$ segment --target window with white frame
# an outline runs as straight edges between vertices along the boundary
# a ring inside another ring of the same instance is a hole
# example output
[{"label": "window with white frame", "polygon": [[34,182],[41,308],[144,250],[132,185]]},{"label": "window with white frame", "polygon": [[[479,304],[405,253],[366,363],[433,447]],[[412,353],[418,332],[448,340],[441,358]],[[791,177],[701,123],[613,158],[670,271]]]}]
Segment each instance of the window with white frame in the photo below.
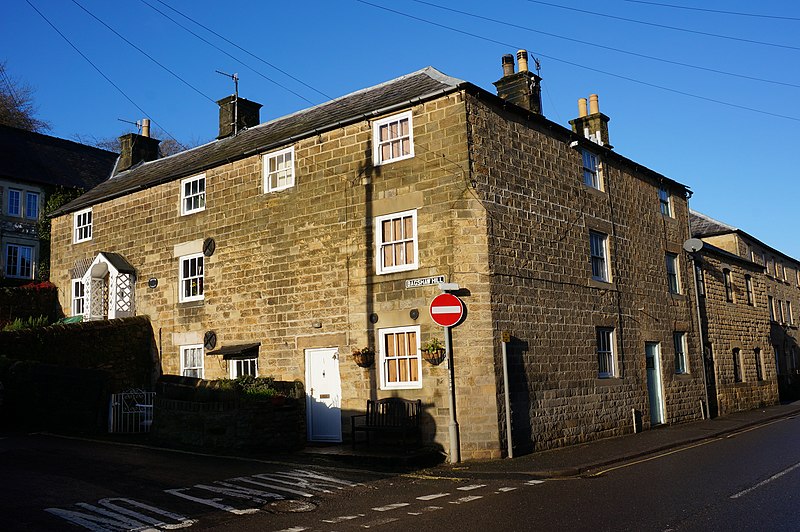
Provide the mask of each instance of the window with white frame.
[{"label": "window with white frame", "polygon": [[185,302],[201,300],[204,298],[204,255],[201,253],[180,257],[180,301]]},{"label": "window with white frame", "polygon": [[585,185],[595,189],[600,190],[601,186],[598,159],[597,155],[587,150],[583,149],[582,151],[583,175],[583,181]]},{"label": "window with white frame", "polygon": [[235,379],[247,375],[257,377],[258,375],[258,361],[257,357],[251,357],[249,358],[241,358],[229,360],[230,372],[230,378]]},{"label": "window with white frame", "polygon": [[752,277],[749,275],[745,275],[745,288],[746,292],[747,304],[751,306],[755,304],[755,300],[754,293]]},{"label": "window with white frame", "polygon": [[187,215],[205,210],[206,202],[206,178],[204,173],[200,175],[187,178],[181,181],[181,215]]},{"label": "window with white frame", "polygon": [[695,271],[697,283],[697,289],[699,297],[706,297],[706,289],[705,284],[704,271],[702,267],[699,263],[695,262]]},{"label": "window with white frame", "polygon": [[730,269],[723,269],[723,280],[726,298],[726,301],[733,302],[733,298],[732,275]]},{"label": "window with white frame", "polygon": [[380,371],[381,389],[413,389],[422,387],[422,380],[419,326],[408,326],[383,329],[379,329]]},{"label": "window with white frame", "polygon": [[7,214],[10,216],[21,216],[21,191],[14,189],[8,189]]},{"label": "window with white frame", "polygon": [[605,282],[609,282],[610,278],[608,266],[608,235],[599,232],[589,231],[590,249],[590,255],[592,275],[592,279]]},{"label": "window with white frame", "polygon": [[754,359],[756,370],[756,378],[759,382],[763,380],[763,363],[760,348],[754,348]]},{"label": "window with white frame", "polygon": [[596,330],[598,370],[598,377],[603,378],[607,378],[614,377],[616,372],[615,361],[614,328],[598,327]]},{"label": "window with white frame", "polygon": [[673,253],[667,252],[665,256],[666,269],[669,289],[670,293],[675,294],[680,294],[680,288],[678,259],[678,255]]},{"label": "window with white frame", "polygon": [[418,265],[417,210],[411,210],[402,212],[376,217],[376,262],[378,274],[383,274],[416,269]]},{"label": "window with white frame", "polygon": [[85,286],[81,279],[72,279],[71,315],[74,316],[84,315],[85,311]]},{"label": "window with white frame", "polygon": [[739,348],[733,348],[732,352],[733,372],[734,382],[742,382],[743,380],[742,368],[741,353]]},{"label": "window with white frame", "polygon": [[5,273],[6,277],[28,279],[33,278],[33,248],[28,246],[24,246],[16,244],[7,244],[5,255]]},{"label": "window with white frame", "polygon": [[263,188],[265,193],[269,192],[273,192],[293,187],[295,183],[294,156],[294,147],[290,147],[279,151],[267,154],[263,156],[263,163],[264,181]]},{"label": "window with white frame", "polygon": [[73,242],[77,243],[90,240],[92,239],[92,209],[88,208],[74,213],[74,227]]},{"label": "window with white frame", "polygon": [[378,165],[410,158],[414,156],[412,113],[408,111],[403,113],[375,121],[373,125],[373,165]]},{"label": "window with white frame", "polygon": [[26,192],[25,197],[25,217],[29,219],[36,220],[39,216],[39,194],[34,192]]},{"label": "window with white frame", "polygon": [[665,187],[659,187],[659,195],[660,211],[662,215],[668,216],[672,217],[671,202],[671,198],[669,190]]},{"label": "window with white frame", "polygon": [[682,332],[675,332],[673,335],[673,340],[675,356],[675,374],[685,374],[689,373],[688,364],[687,348],[686,333]]},{"label": "window with white frame", "polygon": [[204,353],[204,349],[202,344],[180,346],[181,375],[189,377],[204,378],[204,365],[203,361]]}]

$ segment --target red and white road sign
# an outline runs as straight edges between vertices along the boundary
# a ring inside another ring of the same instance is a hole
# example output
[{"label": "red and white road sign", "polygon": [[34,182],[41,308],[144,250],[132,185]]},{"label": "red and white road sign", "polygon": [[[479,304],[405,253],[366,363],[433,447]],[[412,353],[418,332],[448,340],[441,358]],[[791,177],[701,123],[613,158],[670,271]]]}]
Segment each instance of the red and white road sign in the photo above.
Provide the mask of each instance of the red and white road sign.
[{"label": "red and white road sign", "polygon": [[462,301],[456,296],[448,293],[444,293],[435,297],[430,304],[430,313],[431,317],[435,323],[443,327],[450,327],[459,323],[463,318],[465,309]]}]

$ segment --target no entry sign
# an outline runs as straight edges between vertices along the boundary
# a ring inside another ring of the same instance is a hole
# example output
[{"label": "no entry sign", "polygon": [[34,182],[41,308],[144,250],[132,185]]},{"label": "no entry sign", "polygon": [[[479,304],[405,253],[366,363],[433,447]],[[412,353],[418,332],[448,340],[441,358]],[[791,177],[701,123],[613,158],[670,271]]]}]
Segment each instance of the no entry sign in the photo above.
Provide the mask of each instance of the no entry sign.
[{"label": "no entry sign", "polygon": [[462,301],[454,295],[447,293],[437,295],[430,304],[430,313],[431,317],[435,323],[443,327],[450,327],[459,323],[462,319],[464,315],[464,305]]}]

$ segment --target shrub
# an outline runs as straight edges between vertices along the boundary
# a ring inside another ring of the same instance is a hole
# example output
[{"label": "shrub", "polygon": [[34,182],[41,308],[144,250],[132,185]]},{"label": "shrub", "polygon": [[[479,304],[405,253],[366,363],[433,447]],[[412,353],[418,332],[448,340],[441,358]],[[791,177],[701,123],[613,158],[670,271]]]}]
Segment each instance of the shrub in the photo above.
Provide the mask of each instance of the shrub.
[{"label": "shrub", "polygon": [[38,318],[30,317],[25,320],[17,318],[3,327],[2,331],[17,331],[27,329],[32,329],[42,327],[49,325],[49,321],[47,317],[41,314]]}]

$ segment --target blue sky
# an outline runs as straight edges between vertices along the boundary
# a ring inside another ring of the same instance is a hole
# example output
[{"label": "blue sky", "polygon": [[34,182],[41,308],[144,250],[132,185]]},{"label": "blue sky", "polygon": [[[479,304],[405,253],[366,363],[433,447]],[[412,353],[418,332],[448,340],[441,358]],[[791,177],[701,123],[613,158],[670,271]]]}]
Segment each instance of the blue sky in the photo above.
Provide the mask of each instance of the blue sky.
[{"label": "blue sky", "polygon": [[[61,137],[114,137],[133,129],[117,119],[135,121],[146,115],[181,142],[206,142],[217,134],[217,99],[232,93],[232,82],[214,70],[240,74],[240,96],[262,103],[262,122],[428,66],[493,91],[491,83],[501,77],[500,56],[524,47],[542,63],[544,116],[564,126],[577,115],[577,99],[598,92],[601,111],[610,116],[610,140],[618,152],[693,189],[692,207],[748,232],[787,254],[800,258],[800,243],[796,230],[800,184],[795,137],[800,126],[800,38],[800,5],[794,0],[663,0],[641,1],[515,0],[492,2],[466,0],[311,0],[291,2],[222,2],[172,0],[7,0],[0,26],[0,55],[13,79],[34,86],[39,118],[52,123],[50,134]],[[31,7],[31,3],[128,97],[119,93]],[[88,14],[92,14],[183,80],[176,78]],[[178,26],[165,14],[219,48],[222,52]],[[759,17],[710,12],[713,10],[763,15]],[[196,25],[171,7],[206,27]]]}]

